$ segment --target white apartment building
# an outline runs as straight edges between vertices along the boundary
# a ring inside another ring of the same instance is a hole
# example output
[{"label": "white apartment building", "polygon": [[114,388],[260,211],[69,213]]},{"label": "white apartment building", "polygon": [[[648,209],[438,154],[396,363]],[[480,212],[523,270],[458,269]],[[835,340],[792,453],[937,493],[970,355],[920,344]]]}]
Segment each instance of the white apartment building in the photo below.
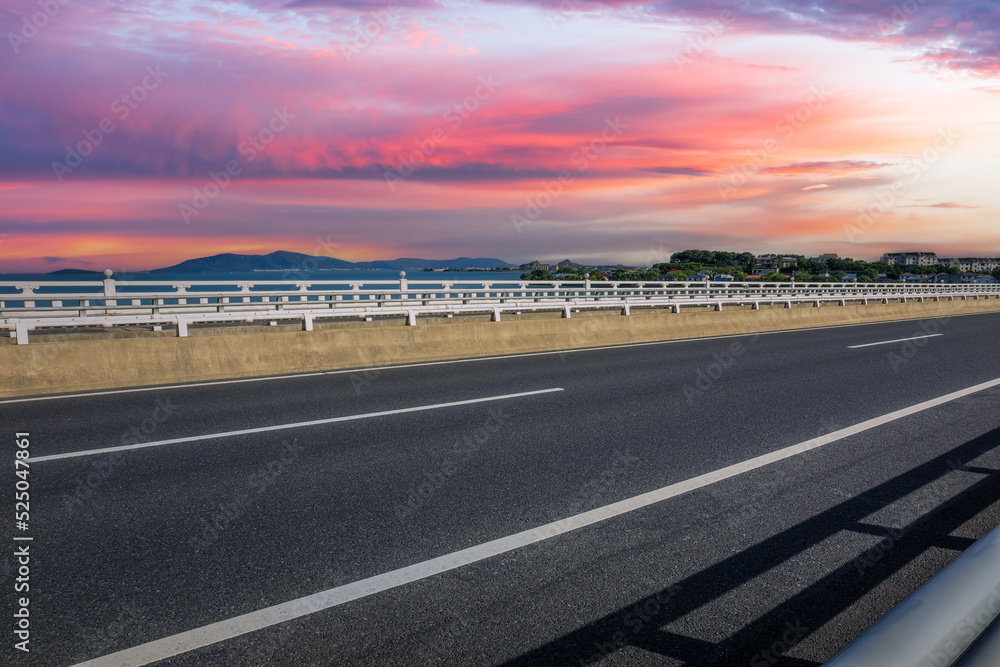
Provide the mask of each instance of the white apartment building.
[{"label": "white apartment building", "polygon": [[943,258],[938,261],[944,265],[951,267],[956,267],[965,273],[976,272],[990,272],[1000,266],[1000,258]]},{"label": "white apartment building", "polygon": [[917,266],[930,266],[940,263],[935,253],[931,252],[927,253],[923,252],[903,252],[901,253],[887,253],[883,255],[881,260],[889,264],[910,265]]}]

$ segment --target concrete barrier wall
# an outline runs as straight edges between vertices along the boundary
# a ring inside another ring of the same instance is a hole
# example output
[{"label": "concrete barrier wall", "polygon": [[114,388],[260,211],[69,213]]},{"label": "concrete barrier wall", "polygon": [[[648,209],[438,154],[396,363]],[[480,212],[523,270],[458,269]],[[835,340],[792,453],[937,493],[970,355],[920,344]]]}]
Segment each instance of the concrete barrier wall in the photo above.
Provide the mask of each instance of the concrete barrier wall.
[{"label": "concrete barrier wall", "polygon": [[55,342],[24,345],[0,345],[0,396],[7,397],[339,369],[643,342],[907,319],[921,319],[1000,310],[1000,299],[960,300],[837,306],[749,309],[673,313],[663,310],[635,311],[629,316],[611,313],[564,319],[554,317],[495,322],[456,322],[437,325],[356,327],[313,331],[262,331],[216,335]]}]

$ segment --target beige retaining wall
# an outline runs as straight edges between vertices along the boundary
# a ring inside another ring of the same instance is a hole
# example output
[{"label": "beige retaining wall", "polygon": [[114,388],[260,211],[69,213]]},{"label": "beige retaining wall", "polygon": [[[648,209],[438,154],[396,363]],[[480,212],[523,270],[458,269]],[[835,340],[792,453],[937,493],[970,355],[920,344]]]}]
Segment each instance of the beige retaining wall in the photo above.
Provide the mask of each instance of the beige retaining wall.
[{"label": "beige retaining wall", "polygon": [[457,321],[436,325],[351,327],[312,331],[254,331],[198,336],[40,342],[24,345],[0,345],[0,396],[7,397],[268,375],[575,348],[917,318],[921,319],[979,312],[1000,311],[1000,299],[979,299],[840,306],[836,305],[737,309],[721,312],[703,310],[678,313],[634,310],[630,316],[622,316],[616,311],[566,319],[550,317],[493,322]]}]

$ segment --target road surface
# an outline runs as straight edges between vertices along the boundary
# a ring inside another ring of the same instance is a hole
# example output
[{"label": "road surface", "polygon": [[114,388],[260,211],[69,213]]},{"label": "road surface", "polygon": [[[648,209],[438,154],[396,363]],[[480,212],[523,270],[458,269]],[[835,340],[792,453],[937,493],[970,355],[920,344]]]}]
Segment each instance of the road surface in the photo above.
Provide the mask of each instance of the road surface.
[{"label": "road surface", "polygon": [[[30,432],[31,525],[19,532],[11,515],[8,536],[31,536],[30,567],[30,654],[4,646],[4,664],[319,665],[819,665],[1000,521],[1000,313],[454,362],[0,402],[11,458],[4,495],[13,514],[15,432]],[[16,559],[9,555],[3,566],[9,620],[15,609]]]}]

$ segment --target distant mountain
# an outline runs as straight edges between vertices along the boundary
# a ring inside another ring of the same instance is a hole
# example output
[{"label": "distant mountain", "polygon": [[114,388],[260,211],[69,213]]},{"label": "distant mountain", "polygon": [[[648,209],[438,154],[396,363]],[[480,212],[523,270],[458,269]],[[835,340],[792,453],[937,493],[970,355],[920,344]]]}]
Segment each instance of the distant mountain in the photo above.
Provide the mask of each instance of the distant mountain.
[{"label": "distant mountain", "polygon": [[432,268],[516,268],[518,266],[495,258],[478,258],[460,257],[455,259],[443,260],[431,260],[416,258],[398,258],[394,260],[386,260],[355,263],[354,268],[363,269],[410,269],[414,270]]},{"label": "distant mountain", "polygon": [[99,271],[73,268],[67,268],[50,272],[46,275],[95,275],[104,276],[103,271]]},{"label": "distant mountain", "polygon": [[329,257],[314,257],[306,254],[283,251],[279,251],[266,255],[244,255],[228,253],[188,260],[169,267],[154,269],[150,273],[193,273],[216,272],[242,272],[268,270],[300,270],[304,268],[320,270],[354,268],[353,263]]},{"label": "distant mountain", "polygon": [[497,267],[516,268],[513,264],[494,258],[470,258],[464,257],[448,260],[430,260],[415,258],[362,262],[357,263],[330,257],[309,255],[285,251],[277,251],[266,255],[244,255],[227,253],[185,261],[173,266],[155,269],[149,273],[197,273],[262,271],[266,270],[283,271],[354,269],[368,270],[377,269],[419,270],[426,268],[493,268]]}]

